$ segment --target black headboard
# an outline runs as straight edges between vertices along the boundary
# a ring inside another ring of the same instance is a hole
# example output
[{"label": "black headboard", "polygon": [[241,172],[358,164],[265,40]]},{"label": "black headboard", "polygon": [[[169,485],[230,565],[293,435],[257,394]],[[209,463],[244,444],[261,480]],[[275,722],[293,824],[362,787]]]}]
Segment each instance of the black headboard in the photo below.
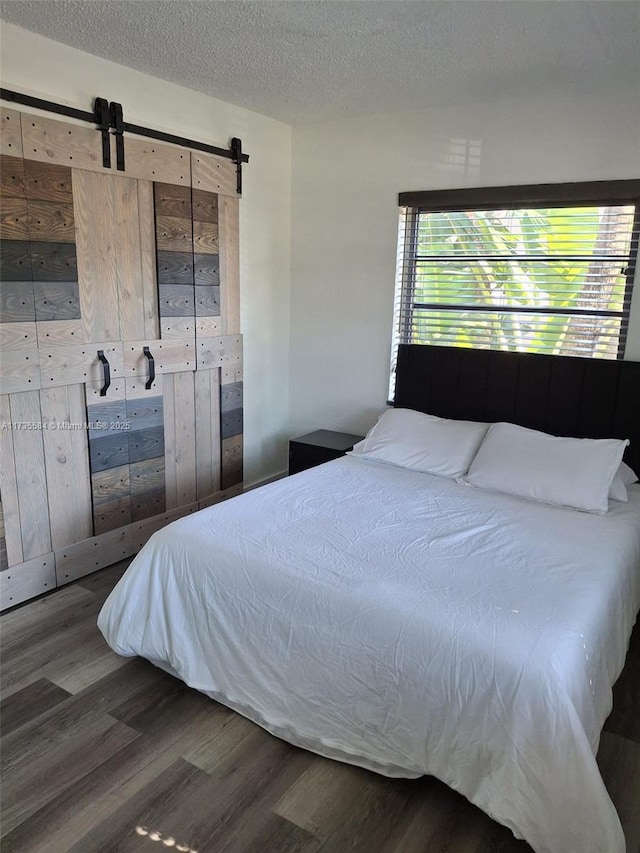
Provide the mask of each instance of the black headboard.
[{"label": "black headboard", "polygon": [[394,405],[449,418],[491,422],[506,421],[555,435],[596,438],[612,437],[629,439],[631,443],[623,457],[640,477],[640,362],[606,360],[408,344],[400,344],[398,356]]}]

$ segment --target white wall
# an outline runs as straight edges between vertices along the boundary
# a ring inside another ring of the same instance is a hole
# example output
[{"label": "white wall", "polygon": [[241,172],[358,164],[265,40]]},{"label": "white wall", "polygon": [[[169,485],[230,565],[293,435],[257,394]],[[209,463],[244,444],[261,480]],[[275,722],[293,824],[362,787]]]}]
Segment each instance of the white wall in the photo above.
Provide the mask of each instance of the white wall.
[{"label": "white wall", "polygon": [[[387,397],[397,238],[397,195],[400,191],[458,187],[637,178],[640,161],[640,106],[636,91],[617,91],[600,100],[563,96],[559,90],[534,98],[502,100],[423,113],[400,113],[326,123],[294,128],[293,145],[291,368],[291,426],[293,434],[323,427],[359,432],[370,428]],[[627,358],[640,359],[640,291],[635,296]]]},{"label": "white wall", "polygon": [[244,170],[243,196],[240,207],[241,320],[245,341],[245,482],[249,484],[268,477],[284,469],[287,463],[288,412],[291,186],[291,127],[241,108],[140,73],[3,23],[0,32],[1,59],[0,75],[4,87],[71,104],[87,111],[97,95],[123,104],[126,120],[227,148],[231,136],[239,136],[251,160]]}]

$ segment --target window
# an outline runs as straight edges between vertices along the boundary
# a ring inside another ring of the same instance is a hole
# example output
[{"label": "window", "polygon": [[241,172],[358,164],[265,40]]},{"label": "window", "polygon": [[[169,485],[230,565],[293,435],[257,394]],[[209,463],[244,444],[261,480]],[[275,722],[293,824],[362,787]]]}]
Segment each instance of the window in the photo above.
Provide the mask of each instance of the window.
[{"label": "window", "polygon": [[579,184],[406,193],[400,194],[400,220],[393,362],[398,343],[417,343],[607,358],[623,358],[625,346],[640,227],[640,181],[617,181]]}]

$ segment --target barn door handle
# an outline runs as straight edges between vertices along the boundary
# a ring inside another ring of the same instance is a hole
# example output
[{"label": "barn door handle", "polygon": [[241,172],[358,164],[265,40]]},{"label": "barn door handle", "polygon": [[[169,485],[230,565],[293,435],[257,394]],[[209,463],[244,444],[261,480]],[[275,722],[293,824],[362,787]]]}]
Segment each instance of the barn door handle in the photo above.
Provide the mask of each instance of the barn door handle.
[{"label": "barn door handle", "polygon": [[154,358],[148,346],[143,346],[143,352],[148,361],[149,372],[149,376],[148,380],[145,385],[146,390],[151,388],[155,379],[155,363]]},{"label": "barn door handle", "polygon": [[109,387],[111,383],[110,372],[110,366],[108,361],[105,355],[103,350],[97,350],[97,356],[103,366],[103,372],[104,382],[103,386],[100,391],[100,396],[105,396]]}]

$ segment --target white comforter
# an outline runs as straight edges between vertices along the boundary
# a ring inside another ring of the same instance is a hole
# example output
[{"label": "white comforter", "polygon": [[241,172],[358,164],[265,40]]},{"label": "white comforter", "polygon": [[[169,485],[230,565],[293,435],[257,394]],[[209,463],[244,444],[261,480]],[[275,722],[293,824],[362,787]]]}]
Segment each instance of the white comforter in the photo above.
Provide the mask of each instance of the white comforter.
[{"label": "white comforter", "polygon": [[555,508],[481,491],[446,479],[346,457],[254,491],[181,520],[156,533],[138,555],[103,607],[98,624],[110,646],[120,654],[143,656],[294,744],[392,776],[435,775],[543,853],[623,853],[625,846],[619,821],[595,762],[601,728],[612,704],[611,687],[621,670],[634,619],[640,605],[640,487],[631,487],[629,504],[615,504],[605,517]]}]

